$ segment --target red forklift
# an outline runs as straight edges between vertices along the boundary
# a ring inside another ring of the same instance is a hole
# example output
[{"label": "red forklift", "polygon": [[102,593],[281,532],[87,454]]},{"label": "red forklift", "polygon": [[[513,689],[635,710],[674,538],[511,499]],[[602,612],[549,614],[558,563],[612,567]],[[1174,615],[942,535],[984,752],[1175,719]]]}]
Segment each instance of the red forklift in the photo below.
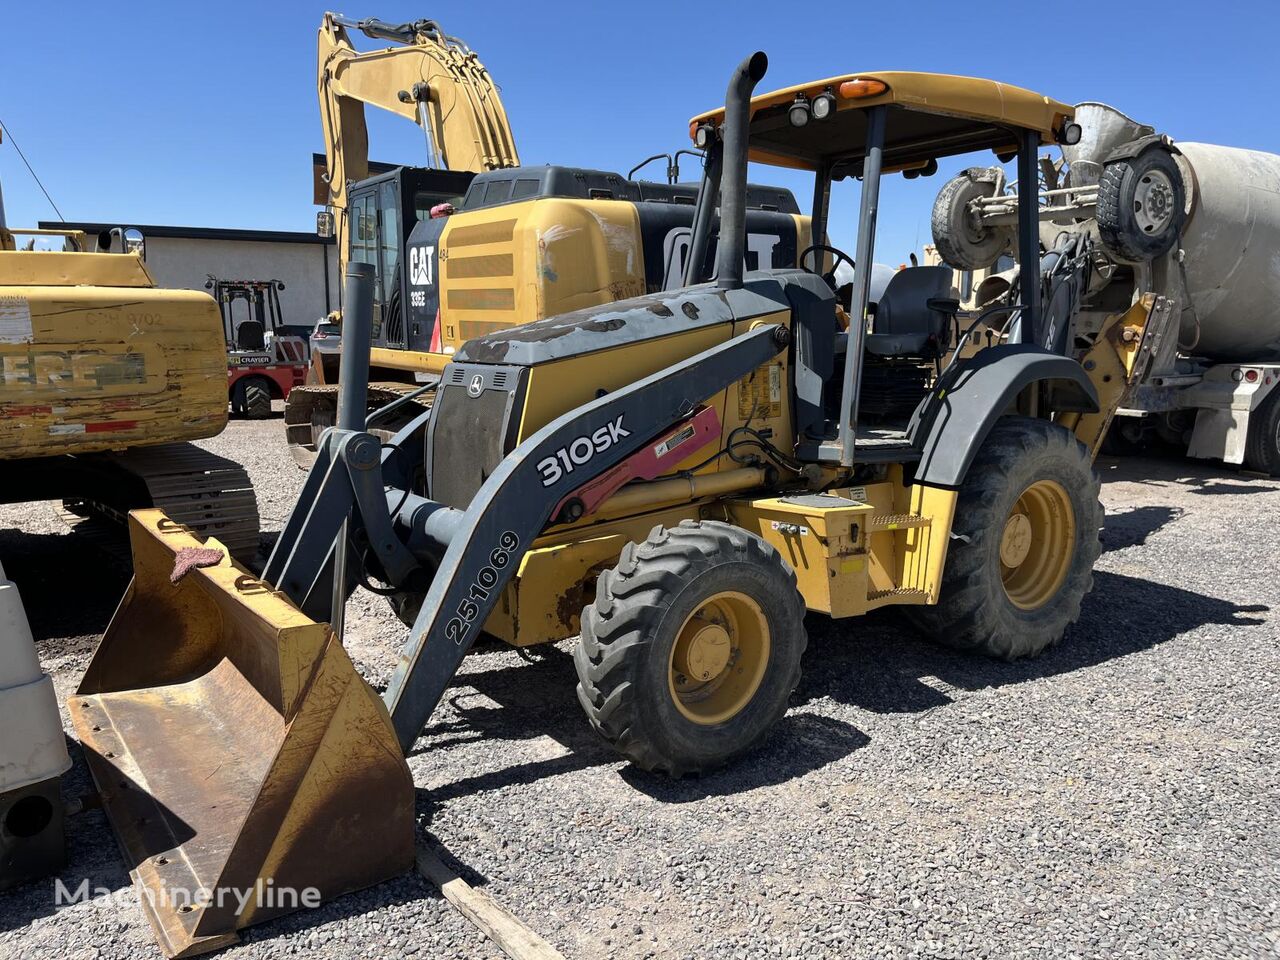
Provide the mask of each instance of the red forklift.
[{"label": "red forklift", "polygon": [[204,288],[210,290],[221,311],[228,353],[228,390],[232,413],[252,419],[266,419],[271,416],[273,399],[285,400],[292,389],[305,381],[310,359],[305,327],[284,324],[278,294],[286,287],[282,281],[222,279],[209,275]]}]

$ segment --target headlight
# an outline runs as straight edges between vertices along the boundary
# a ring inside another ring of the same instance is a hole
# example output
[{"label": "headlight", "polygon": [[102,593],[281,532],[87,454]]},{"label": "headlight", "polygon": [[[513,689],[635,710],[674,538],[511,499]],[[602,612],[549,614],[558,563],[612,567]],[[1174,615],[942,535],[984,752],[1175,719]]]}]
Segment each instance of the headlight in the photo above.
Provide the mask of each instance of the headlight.
[{"label": "headlight", "polygon": [[814,97],[811,103],[811,111],[814,119],[821,121],[826,120],[835,113],[835,97],[829,92],[823,92]]},{"label": "headlight", "polygon": [[801,94],[796,99],[789,109],[789,118],[791,125],[798,128],[802,127],[808,123],[811,116],[809,101]]}]

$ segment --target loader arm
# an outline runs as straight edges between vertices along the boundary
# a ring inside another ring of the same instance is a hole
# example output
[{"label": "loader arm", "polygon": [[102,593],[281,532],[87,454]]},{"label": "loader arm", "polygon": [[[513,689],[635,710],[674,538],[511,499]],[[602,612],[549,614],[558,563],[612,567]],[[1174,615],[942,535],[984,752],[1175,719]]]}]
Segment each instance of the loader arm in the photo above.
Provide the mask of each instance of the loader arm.
[{"label": "loader arm", "polygon": [[[349,247],[348,184],[368,177],[368,136],[364,110],[366,103],[399,115],[421,126],[428,140],[428,165],[436,168],[477,172],[514,166],[519,163],[513,134],[494,81],[474,52],[458,39],[446,35],[435,21],[421,20],[401,25],[374,20],[353,21],[333,13],[326,13],[319,30],[317,57],[319,102],[325,143],[328,202],[337,220],[341,276]],[[374,51],[359,51],[352,45],[347,28],[356,28],[367,36],[394,44]]]},{"label": "loader arm", "polygon": [[[521,443],[488,478],[465,511],[454,510],[398,488],[394,455],[423,425],[415,421],[391,442],[385,473],[369,452],[378,448],[376,439],[359,432],[330,430],[323,451],[263,573],[311,619],[329,619],[333,561],[330,547],[344,519],[355,511],[357,537],[366,538],[389,578],[398,581],[404,574],[407,555],[430,560],[433,550],[444,548],[420,611],[385,697],[401,747],[408,753],[530,545],[551,519],[558,504],[693,414],[700,404],[765,363],[787,346],[789,330],[768,324],[564,414]],[[558,461],[575,463],[573,471],[547,468]],[[388,504],[400,506],[389,523]],[[393,522],[401,534],[396,540],[389,536]],[[583,443],[592,453],[580,463]]]}]

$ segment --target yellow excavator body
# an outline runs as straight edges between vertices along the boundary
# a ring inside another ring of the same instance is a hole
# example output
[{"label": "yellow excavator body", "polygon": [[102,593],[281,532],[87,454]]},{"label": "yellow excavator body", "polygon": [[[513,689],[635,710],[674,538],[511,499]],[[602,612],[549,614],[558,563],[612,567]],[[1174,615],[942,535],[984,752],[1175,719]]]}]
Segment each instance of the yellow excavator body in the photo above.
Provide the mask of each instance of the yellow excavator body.
[{"label": "yellow excavator body", "polygon": [[204,292],[158,289],[138,255],[42,251],[0,251],[0,459],[10,460],[115,450],[142,445],[207,438],[220,433],[227,423],[226,350],[216,303]]},{"label": "yellow excavator body", "polygon": [[[99,241],[99,252],[86,252],[85,235],[80,231],[4,229],[0,225],[0,502],[63,500],[70,515],[104,517],[120,523],[130,508],[160,505],[174,518],[221,539],[240,557],[251,559],[259,548],[258,512],[253,487],[242,467],[190,443],[219,435],[227,424],[227,347],[218,306],[206,292],[160,288],[123,230],[112,230]],[[60,250],[18,249],[14,236],[61,240]]]}]

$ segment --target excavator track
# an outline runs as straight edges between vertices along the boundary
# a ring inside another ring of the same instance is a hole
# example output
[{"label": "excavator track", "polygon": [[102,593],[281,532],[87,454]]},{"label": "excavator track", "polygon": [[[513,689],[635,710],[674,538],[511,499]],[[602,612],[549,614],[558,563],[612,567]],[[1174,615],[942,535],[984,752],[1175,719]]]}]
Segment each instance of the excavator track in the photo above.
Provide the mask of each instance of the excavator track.
[{"label": "excavator track", "polygon": [[[290,454],[301,469],[310,469],[316,458],[317,445],[323,432],[335,423],[338,388],[337,384],[312,384],[296,387],[290,392],[285,408],[285,429]],[[400,428],[432,406],[435,390],[430,390],[404,406],[395,416],[375,424],[369,432],[385,441],[391,438]],[[421,384],[389,381],[370,383],[366,410],[370,413],[402,397],[421,389]]]},{"label": "excavator track", "polygon": [[103,519],[122,532],[128,510],[151,506],[162,509],[169,518],[187,526],[203,538],[216,537],[238,561],[251,565],[259,550],[259,515],[255,492],[246,471],[239,464],[189,443],[174,443],[114,453],[78,457],[103,477],[102,500],[88,497],[64,501],[63,518],[110,553],[117,553],[110,541],[117,539],[104,528]]}]

